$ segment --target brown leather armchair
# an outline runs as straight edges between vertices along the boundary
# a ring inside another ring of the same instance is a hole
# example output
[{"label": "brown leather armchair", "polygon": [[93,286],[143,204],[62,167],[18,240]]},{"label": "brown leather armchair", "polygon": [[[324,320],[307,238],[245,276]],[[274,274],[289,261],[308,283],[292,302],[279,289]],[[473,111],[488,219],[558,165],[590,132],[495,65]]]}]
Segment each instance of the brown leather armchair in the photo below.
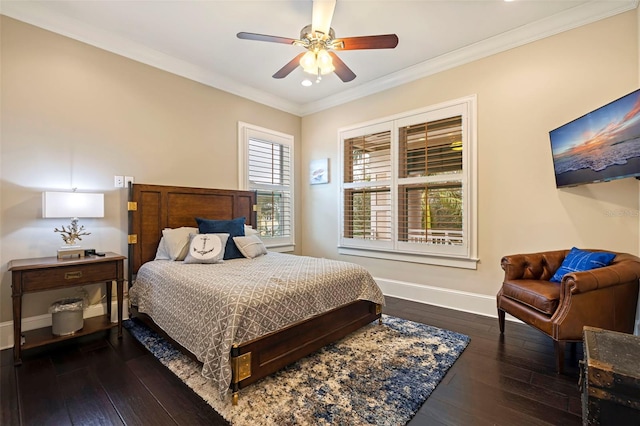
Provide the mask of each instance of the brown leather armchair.
[{"label": "brown leather armchair", "polygon": [[506,256],[502,258],[501,265],[505,273],[503,285],[497,295],[497,303],[500,331],[504,334],[505,312],[534,327],[551,337],[554,341],[556,356],[556,365],[558,373],[563,373],[565,343],[582,341],[583,326],[591,326],[620,332],[633,333],[638,294],[640,273],[640,258],[629,254],[618,253],[610,265],[593,270],[566,274],[559,283],[549,281],[563,261],[569,250],[554,251]]}]

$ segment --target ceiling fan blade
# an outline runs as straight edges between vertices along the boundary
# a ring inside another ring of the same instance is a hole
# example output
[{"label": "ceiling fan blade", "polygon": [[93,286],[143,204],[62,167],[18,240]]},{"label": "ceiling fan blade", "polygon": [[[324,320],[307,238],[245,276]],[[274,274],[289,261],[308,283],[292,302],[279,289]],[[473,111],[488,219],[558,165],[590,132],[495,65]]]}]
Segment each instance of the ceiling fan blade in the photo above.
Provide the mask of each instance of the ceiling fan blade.
[{"label": "ceiling fan blade", "polygon": [[252,33],[242,32],[237,33],[237,37],[241,39],[271,42],[287,44],[292,44],[296,41],[295,39],[276,36],[267,35]]},{"label": "ceiling fan blade", "polygon": [[283,78],[287,76],[295,69],[301,64],[299,64],[301,57],[307,52],[302,52],[274,74],[272,77],[278,79]]},{"label": "ceiling fan blade", "polygon": [[395,48],[398,43],[398,37],[394,34],[387,34],[385,35],[380,35],[366,36],[342,38],[335,40],[336,48],[338,50],[376,49],[380,49]]},{"label": "ceiling fan blade", "polygon": [[329,51],[330,56],[331,55],[335,69],[334,71],[337,76],[344,82],[349,82],[356,78],[356,74],[333,52]]},{"label": "ceiling fan blade", "polygon": [[330,27],[336,4],[336,0],[313,0],[312,19],[312,32],[321,32],[324,34],[329,34]]}]

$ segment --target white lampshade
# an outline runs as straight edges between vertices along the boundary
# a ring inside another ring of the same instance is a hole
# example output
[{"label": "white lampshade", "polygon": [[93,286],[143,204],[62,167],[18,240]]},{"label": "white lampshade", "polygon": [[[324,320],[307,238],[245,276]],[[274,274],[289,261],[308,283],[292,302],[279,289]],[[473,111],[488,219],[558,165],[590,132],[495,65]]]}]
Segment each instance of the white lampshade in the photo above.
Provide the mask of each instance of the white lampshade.
[{"label": "white lampshade", "polygon": [[42,210],[43,218],[100,218],[104,217],[104,194],[100,193],[60,192],[42,192]]}]

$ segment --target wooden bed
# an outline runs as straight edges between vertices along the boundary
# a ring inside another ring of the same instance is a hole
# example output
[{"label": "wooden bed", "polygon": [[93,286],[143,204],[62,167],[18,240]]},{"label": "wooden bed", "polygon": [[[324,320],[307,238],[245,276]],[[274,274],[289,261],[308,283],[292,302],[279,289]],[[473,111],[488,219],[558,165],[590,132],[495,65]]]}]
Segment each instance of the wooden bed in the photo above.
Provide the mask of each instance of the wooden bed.
[{"label": "wooden bed", "polygon": [[[252,191],[226,190],[139,184],[133,184],[129,190],[129,276],[129,287],[133,282],[134,277],[141,265],[154,259],[163,228],[176,228],[184,226],[197,227],[195,217],[224,220],[245,216],[247,225],[256,225],[256,193]],[[330,311],[290,325],[285,328],[250,341],[232,346],[230,357],[232,376],[231,389],[233,393],[232,401],[236,405],[240,389],[270,374],[377,319],[381,317],[381,305],[369,301],[359,300]],[[131,306],[132,315],[159,329],[147,315],[137,312],[136,306]],[[165,337],[170,337],[160,330]]]}]

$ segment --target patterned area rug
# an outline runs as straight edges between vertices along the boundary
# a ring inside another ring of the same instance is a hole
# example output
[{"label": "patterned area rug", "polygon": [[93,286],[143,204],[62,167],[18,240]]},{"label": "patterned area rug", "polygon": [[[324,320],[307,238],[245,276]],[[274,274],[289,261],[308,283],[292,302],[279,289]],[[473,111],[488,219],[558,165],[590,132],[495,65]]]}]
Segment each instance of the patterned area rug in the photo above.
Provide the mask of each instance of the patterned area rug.
[{"label": "patterned area rug", "polygon": [[389,316],[383,314],[383,324],[373,323],[268,377],[241,390],[238,406],[231,406],[230,397],[224,401],[218,399],[216,388],[200,373],[201,367],[143,324],[134,320],[126,320],[123,326],[167,367],[234,426],[262,425],[404,425],[413,417],[469,343],[469,336]]}]

